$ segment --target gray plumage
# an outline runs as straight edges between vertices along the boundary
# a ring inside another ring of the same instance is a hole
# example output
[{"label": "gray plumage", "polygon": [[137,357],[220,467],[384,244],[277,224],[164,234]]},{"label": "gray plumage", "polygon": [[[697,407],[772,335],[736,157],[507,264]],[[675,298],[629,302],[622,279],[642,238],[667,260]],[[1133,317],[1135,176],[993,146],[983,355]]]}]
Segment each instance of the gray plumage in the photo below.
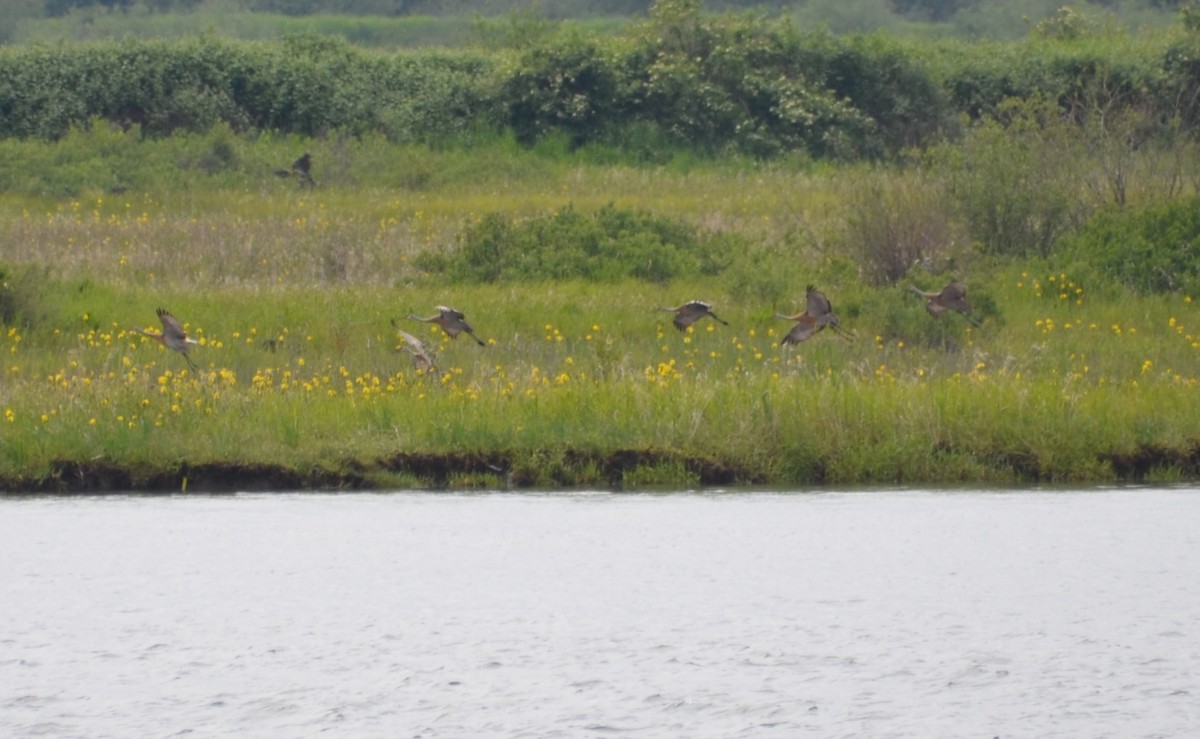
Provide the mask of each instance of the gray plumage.
[{"label": "gray plumage", "polygon": [[930,315],[940,317],[946,310],[952,310],[961,314],[973,325],[977,327],[982,325],[978,319],[971,315],[971,306],[967,296],[966,287],[960,283],[952,282],[936,293],[923,291],[913,285],[908,286],[910,291],[922,297],[925,301],[925,308]]},{"label": "gray plumage", "polygon": [[436,373],[438,369],[432,355],[421,341],[411,334],[399,328],[398,324],[394,319],[392,323],[398,334],[405,342],[403,349],[410,355],[415,369],[430,373]]},{"label": "gray plumage", "polygon": [[147,331],[139,327],[133,327],[134,331],[157,341],[165,347],[181,353],[189,366],[194,370],[198,369],[188,354],[190,346],[198,344],[197,340],[188,337],[178,319],[165,309],[157,308],[156,313],[163,327],[163,331],[159,333]]},{"label": "gray plumage", "polygon": [[839,326],[840,322],[833,310],[830,302],[824,294],[810,284],[806,290],[806,309],[802,312],[792,316],[776,314],[777,318],[794,321],[797,323],[782,340],[780,344],[798,344],[810,338],[827,327],[846,340],[852,340],[852,334]]},{"label": "gray plumage", "polygon": [[456,339],[460,333],[467,333],[479,346],[486,346],[486,343],[474,335],[474,331],[470,324],[466,321],[463,313],[449,306],[437,306],[437,314],[426,318],[410,313],[407,318],[438,325],[452,339]]},{"label": "gray plumage", "polygon": [[679,330],[684,331],[699,320],[707,316],[724,325],[730,325],[726,321],[717,316],[712,310],[711,304],[700,300],[693,300],[673,308],[663,307],[658,308],[659,311],[675,313],[672,324]]}]

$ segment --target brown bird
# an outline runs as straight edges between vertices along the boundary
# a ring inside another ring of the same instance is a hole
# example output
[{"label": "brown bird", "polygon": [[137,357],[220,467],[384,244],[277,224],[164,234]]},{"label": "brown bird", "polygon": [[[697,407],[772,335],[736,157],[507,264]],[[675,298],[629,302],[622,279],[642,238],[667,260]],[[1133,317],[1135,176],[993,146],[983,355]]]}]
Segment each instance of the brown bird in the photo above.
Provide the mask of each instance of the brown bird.
[{"label": "brown bird", "polygon": [[925,308],[930,315],[938,317],[947,310],[952,310],[960,313],[974,326],[979,327],[983,324],[976,318],[970,315],[971,307],[966,294],[966,287],[960,283],[952,282],[936,293],[922,291],[914,285],[910,285],[909,290],[925,299]]},{"label": "brown bird", "polygon": [[313,186],[315,183],[311,175],[311,152],[305,152],[287,169],[281,169],[275,170],[275,174],[280,177],[295,177],[301,186]]},{"label": "brown bird", "polygon": [[134,331],[157,341],[167,348],[181,353],[188,364],[194,371],[198,368],[188,354],[189,346],[197,344],[196,339],[188,338],[177,318],[163,308],[157,308],[156,313],[160,320],[163,327],[162,333],[151,332],[135,326]]},{"label": "brown bird", "polygon": [[808,339],[828,326],[836,333],[849,341],[853,339],[853,334],[840,327],[839,319],[832,311],[831,304],[824,294],[809,284],[806,291],[806,308],[804,312],[791,316],[776,314],[777,318],[794,321],[797,323],[782,340],[780,344],[797,344]]},{"label": "brown bird", "polygon": [[720,318],[713,312],[711,304],[700,300],[692,300],[674,308],[662,307],[658,308],[659,311],[676,313],[672,323],[678,330],[683,331],[696,322],[706,316],[710,317],[724,325],[729,325],[727,321]]},{"label": "brown bird", "polygon": [[410,354],[415,369],[429,373],[436,373],[438,369],[431,354],[419,339],[400,328],[397,321],[393,319],[392,324],[406,344],[402,348]]},{"label": "brown bird", "polygon": [[461,333],[466,332],[479,346],[486,346],[486,343],[474,335],[474,330],[466,320],[463,313],[451,307],[445,306],[437,306],[438,314],[427,318],[410,313],[407,318],[438,325],[451,339],[455,339]]}]

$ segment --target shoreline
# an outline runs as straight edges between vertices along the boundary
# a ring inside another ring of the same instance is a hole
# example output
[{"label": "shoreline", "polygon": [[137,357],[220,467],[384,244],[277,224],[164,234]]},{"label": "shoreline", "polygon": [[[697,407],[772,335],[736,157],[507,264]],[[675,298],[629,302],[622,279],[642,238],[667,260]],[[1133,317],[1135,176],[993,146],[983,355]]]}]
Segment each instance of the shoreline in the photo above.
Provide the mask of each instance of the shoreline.
[{"label": "shoreline", "polygon": [[832,480],[819,467],[809,479],[777,480],[764,473],[713,459],[659,450],[624,449],[605,452],[554,450],[558,463],[540,469],[510,453],[399,453],[375,460],[343,460],[332,466],[297,467],[263,462],[214,461],[153,468],[98,460],[56,460],[42,477],[0,477],[0,496],[61,494],[70,495],[125,493],[203,493],[361,491],[405,488],[439,490],[504,489],[567,489],[590,487],[619,490],[631,487],[628,476],[645,470],[668,469],[677,473],[677,478],[659,475],[653,486],[705,487],[770,486],[1002,484],[1137,484],[1162,480],[1164,470],[1172,471],[1171,482],[1200,481],[1200,441],[1188,449],[1142,446],[1128,453],[1108,452],[1096,456],[1113,473],[1110,478],[1086,480],[1056,474],[1055,470],[1040,467],[1030,455],[997,453],[980,462],[997,475],[983,479],[924,480],[896,479]]}]

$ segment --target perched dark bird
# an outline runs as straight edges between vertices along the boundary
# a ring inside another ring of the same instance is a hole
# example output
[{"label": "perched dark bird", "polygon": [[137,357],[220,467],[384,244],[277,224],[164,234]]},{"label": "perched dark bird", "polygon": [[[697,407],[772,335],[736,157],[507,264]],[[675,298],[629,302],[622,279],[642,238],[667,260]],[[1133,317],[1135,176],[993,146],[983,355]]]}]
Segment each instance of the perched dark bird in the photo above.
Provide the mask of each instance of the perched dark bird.
[{"label": "perched dark bird", "polygon": [[187,337],[179,321],[171,313],[159,307],[156,311],[164,330],[160,333],[148,331],[138,327],[133,327],[134,331],[157,341],[167,348],[181,353],[188,364],[194,371],[198,368],[188,354],[189,347],[198,343],[195,339]]},{"label": "perched dark bird", "polygon": [[952,282],[936,293],[922,291],[914,285],[910,285],[909,290],[925,299],[925,308],[930,315],[940,317],[946,310],[953,310],[963,315],[966,320],[976,327],[980,327],[982,323],[976,318],[970,314],[971,306],[966,294],[966,287],[960,283]]},{"label": "perched dark bird", "polygon": [[675,313],[672,323],[679,331],[684,331],[697,321],[707,316],[724,325],[729,325],[726,321],[718,317],[712,310],[711,304],[700,300],[693,300],[673,308],[663,307],[657,309],[661,311]]},{"label": "perched dark bird", "polygon": [[831,304],[824,294],[809,284],[806,291],[806,310],[793,316],[776,314],[777,318],[794,321],[797,323],[782,340],[780,344],[797,344],[808,339],[828,326],[836,333],[847,340],[852,340],[853,335],[840,327],[838,317],[833,313]]},{"label": "perched dark bird", "polygon": [[438,325],[451,339],[455,339],[461,333],[467,333],[479,346],[486,346],[486,343],[474,335],[474,330],[466,320],[463,313],[451,307],[445,306],[437,306],[438,314],[427,318],[410,313],[407,318]]},{"label": "perched dark bird", "polygon": [[415,369],[429,373],[436,373],[438,369],[431,354],[419,339],[400,328],[397,321],[393,319],[392,324],[396,329],[399,335],[405,342],[403,349],[410,354]]},{"label": "perched dark bird", "polygon": [[311,186],[316,185],[311,174],[311,152],[306,152],[293,163],[290,168],[275,170],[275,174],[280,177],[295,177],[301,186]]}]

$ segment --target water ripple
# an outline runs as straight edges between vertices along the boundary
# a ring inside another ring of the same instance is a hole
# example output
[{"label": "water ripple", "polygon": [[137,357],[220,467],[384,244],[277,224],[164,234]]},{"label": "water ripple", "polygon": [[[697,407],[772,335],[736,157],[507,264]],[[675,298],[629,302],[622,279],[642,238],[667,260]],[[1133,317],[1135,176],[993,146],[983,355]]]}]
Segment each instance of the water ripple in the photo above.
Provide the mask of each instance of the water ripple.
[{"label": "water ripple", "polygon": [[234,736],[495,737],[665,736],[978,737],[1169,737],[1190,735],[1198,724],[1200,590],[1192,572],[1200,547],[1190,522],[1200,519],[1200,494],[1187,489],[1100,492],[655,495],[267,495],[212,497],[0,500],[0,557],[6,564],[6,597],[0,599],[0,737]]}]

